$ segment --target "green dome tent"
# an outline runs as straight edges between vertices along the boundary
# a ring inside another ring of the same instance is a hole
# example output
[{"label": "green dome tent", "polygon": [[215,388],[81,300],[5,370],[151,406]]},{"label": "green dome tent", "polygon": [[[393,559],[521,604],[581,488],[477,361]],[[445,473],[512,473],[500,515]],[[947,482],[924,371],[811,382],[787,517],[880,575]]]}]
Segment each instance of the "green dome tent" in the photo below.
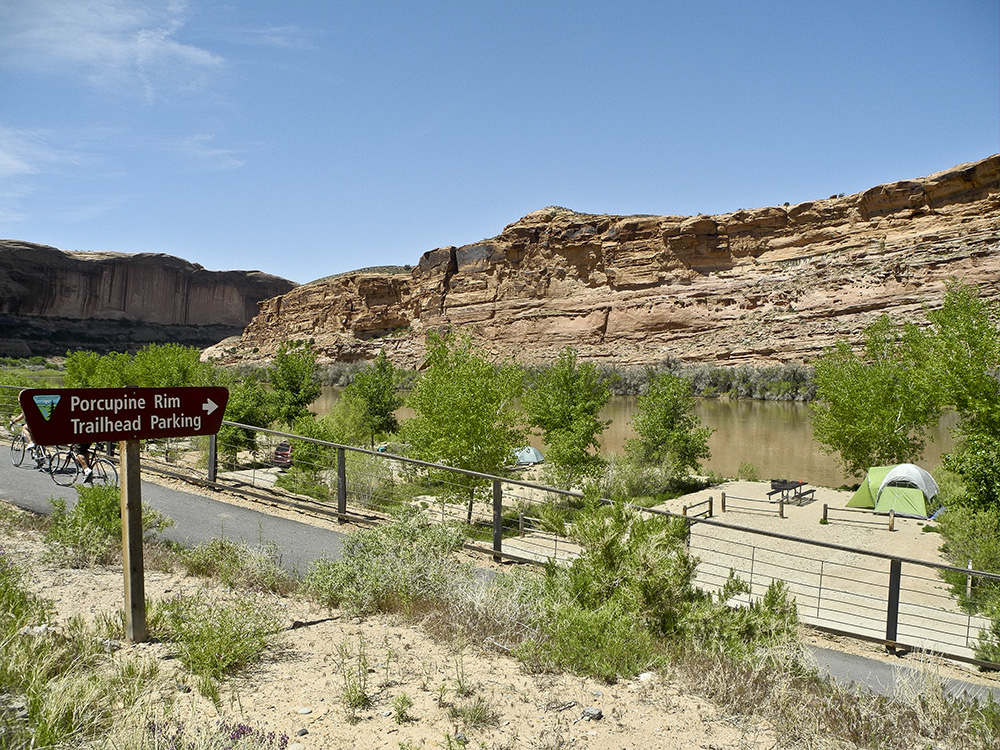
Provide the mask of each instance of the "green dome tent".
[{"label": "green dome tent", "polygon": [[938,493],[938,487],[934,479],[927,471],[913,464],[901,464],[896,466],[873,467],[869,469],[865,479],[846,507],[868,508],[880,513],[894,511],[896,515],[923,518],[929,517],[927,503]]}]

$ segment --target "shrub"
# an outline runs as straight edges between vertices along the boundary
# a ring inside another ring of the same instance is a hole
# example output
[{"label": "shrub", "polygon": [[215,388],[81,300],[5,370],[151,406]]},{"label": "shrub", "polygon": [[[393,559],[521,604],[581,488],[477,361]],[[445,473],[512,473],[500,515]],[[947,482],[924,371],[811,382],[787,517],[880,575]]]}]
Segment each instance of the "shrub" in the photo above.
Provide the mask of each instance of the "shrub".
[{"label": "shrub", "polygon": [[181,558],[183,565],[189,574],[215,578],[230,587],[257,590],[280,594],[286,594],[295,590],[298,584],[294,577],[281,568],[277,549],[274,544],[255,547],[225,539],[217,538],[182,553]]},{"label": "shrub", "polygon": [[147,616],[147,625],[151,636],[171,643],[175,655],[188,670],[199,677],[215,680],[238,671],[256,662],[264,651],[273,645],[280,628],[279,616],[273,604],[258,596],[243,596],[214,599],[202,593],[191,596],[180,596],[167,600],[153,603]]},{"label": "shrub", "polygon": [[[115,559],[120,550],[122,530],[120,492],[119,488],[111,485],[101,486],[76,485],[78,500],[71,510],[67,510],[66,502],[60,498],[49,498],[53,509],[50,528],[45,536],[49,559],[73,566],[82,566],[108,563]],[[144,535],[159,532],[172,525],[172,521],[156,510],[143,506],[142,513],[142,526]]]},{"label": "shrub", "polygon": [[345,540],[338,560],[321,560],[314,563],[304,581],[304,589],[324,605],[343,607],[361,615],[379,611],[410,612],[420,601],[441,599],[450,583],[460,574],[460,567],[447,556],[460,548],[463,538],[461,529],[452,525],[430,525],[418,511],[405,510],[392,523],[352,534]]}]

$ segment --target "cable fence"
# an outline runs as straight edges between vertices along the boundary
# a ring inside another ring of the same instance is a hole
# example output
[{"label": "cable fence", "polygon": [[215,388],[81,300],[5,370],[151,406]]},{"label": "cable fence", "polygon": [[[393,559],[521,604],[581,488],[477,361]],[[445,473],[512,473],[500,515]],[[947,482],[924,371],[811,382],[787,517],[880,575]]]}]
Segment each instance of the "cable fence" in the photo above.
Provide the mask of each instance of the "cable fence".
[{"label": "cable fence", "polygon": [[[346,522],[380,523],[400,508],[420,509],[432,523],[460,523],[468,526],[468,548],[501,560],[568,563],[583,551],[572,539],[572,523],[585,502],[581,494],[528,482],[511,475],[499,477],[416,460],[402,455],[406,446],[390,446],[384,451],[341,445],[299,435],[225,421],[217,436],[144,442],[143,468],[252,496],[272,504],[291,507]],[[802,623],[836,633],[883,643],[890,649],[921,649],[976,663],[974,648],[982,631],[991,627],[990,619],[978,613],[979,593],[1000,588],[1000,575],[849,548],[724,523],[713,518],[713,504],[710,500],[687,508],[689,551],[697,559],[696,584],[707,591],[720,591],[732,572],[747,583],[750,591],[729,603],[740,607],[763,596],[772,582],[782,581],[795,600]],[[18,409],[9,389],[0,388],[0,409],[4,428]],[[635,508],[643,514],[670,517],[669,511]],[[964,584],[966,596],[954,594]],[[729,504],[747,499],[730,497]]]}]

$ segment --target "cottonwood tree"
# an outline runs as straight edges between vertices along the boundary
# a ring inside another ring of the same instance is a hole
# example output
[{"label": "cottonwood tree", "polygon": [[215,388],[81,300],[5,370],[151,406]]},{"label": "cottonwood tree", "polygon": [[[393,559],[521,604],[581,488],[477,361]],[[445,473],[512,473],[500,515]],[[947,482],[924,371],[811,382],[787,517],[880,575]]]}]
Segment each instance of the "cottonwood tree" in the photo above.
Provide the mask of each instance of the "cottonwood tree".
[{"label": "cottonwood tree", "polygon": [[929,313],[933,366],[932,372],[946,401],[958,414],[959,421],[954,433],[957,439],[956,448],[944,457],[944,466],[962,476],[966,491],[956,500],[980,509],[1000,508],[1000,326],[1000,308],[982,299],[973,287],[951,282],[941,309]]},{"label": "cottonwood tree", "polygon": [[398,390],[396,370],[382,349],[371,366],[356,375],[352,383],[346,387],[341,398],[348,403],[356,401],[361,414],[361,420],[370,438],[373,447],[376,435],[396,433],[400,428],[395,413],[403,403],[403,399]]},{"label": "cottonwood tree", "polygon": [[592,363],[579,363],[577,351],[570,346],[559,352],[557,362],[531,377],[523,394],[521,403],[530,425],[541,430],[543,442],[547,449],[545,458],[571,476],[589,473],[600,465],[601,459],[592,452],[599,448],[598,437],[612,421],[599,419],[600,412],[610,400],[611,392],[609,381]]},{"label": "cottonwood tree", "polygon": [[308,407],[322,394],[322,387],[318,377],[316,363],[316,353],[308,343],[301,341],[285,341],[279,347],[268,373],[268,379],[271,386],[277,419],[292,426],[298,418],[311,415]]},{"label": "cottonwood tree", "polygon": [[839,341],[818,359],[815,370],[817,399],[812,408],[813,436],[824,452],[837,454],[848,475],[861,476],[872,466],[916,462],[922,454],[930,428],[938,423],[942,412],[942,392],[934,377],[930,359],[932,350],[927,335],[913,324],[896,327],[886,315],[865,329],[863,349],[856,354],[846,341]]},{"label": "cottonwood tree", "polygon": [[703,426],[694,411],[694,398],[691,382],[665,371],[651,376],[646,393],[638,398],[636,413],[631,423],[638,436],[626,442],[626,452],[637,462],[658,465],[665,470],[671,479],[679,479],[699,469],[701,460],[710,457],[708,440],[714,430]]},{"label": "cottonwood tree", "polygon": [[[512,364],[495,365],[476,349],[468,337],[443,336],[430,332],[427,342],[427,369],[412,389],[406,402],[414,411],[414,416],[402,424],[402,435],[410,445],[410,454],[416,458],[482,473],[497,474],[511,461],[514,450],[524,442],[525,432],[513,404],[522,392],[522,371]],[[441,473],[438,478],[456,487],[468,498],[467,522],[471,522],[476,487],[484,484],[483,480],[455,473]]]}]

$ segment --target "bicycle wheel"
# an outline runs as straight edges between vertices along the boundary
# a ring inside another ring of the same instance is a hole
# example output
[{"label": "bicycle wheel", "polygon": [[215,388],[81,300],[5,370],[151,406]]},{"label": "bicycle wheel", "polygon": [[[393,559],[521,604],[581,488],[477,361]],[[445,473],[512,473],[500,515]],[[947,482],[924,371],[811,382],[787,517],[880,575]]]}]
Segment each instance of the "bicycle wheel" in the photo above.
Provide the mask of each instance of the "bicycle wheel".
[{"label": "bicycle wheel", "polygon": [[36,463],[36,468],[39,470],[48,471],[49,469],[50,457],[45,446],[36,445],[33,451],[32,457]]},{"label": "bicycle wheel", "polygon": [[24,459],[26,448],[26,443],[22,435],[15,435],[13,438],[11,443],[10,454],[11,463],[16,467],[21,465]]},{"label": "bicycle wheel", "polygon": [[118,474],[113,462],[104,458],[99,458],[93,461],[90,483],[97,485],[108,485],[117,486],[118,482]]},{"label": "bicycle wheel", "polygon": [[75,458],[71,451],[67,451],[54,454],[50,462],[49,469],[54,482],[59,485],[64,486],[70,486],[76,481],[79,473],[79,467]]}]

